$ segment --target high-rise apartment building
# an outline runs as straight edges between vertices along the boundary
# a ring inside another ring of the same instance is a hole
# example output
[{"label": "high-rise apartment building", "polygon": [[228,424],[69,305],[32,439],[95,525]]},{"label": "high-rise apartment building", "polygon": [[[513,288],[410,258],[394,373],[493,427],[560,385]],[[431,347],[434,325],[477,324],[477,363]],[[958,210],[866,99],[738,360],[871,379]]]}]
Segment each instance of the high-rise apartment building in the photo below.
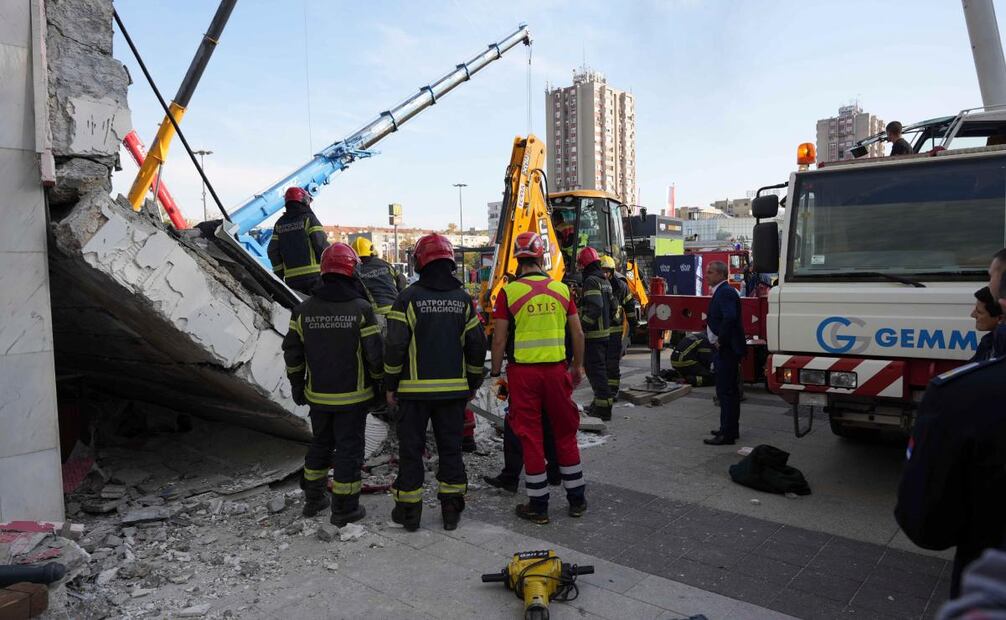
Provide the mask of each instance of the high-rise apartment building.
[{"label": "high-rise apartment building", "polygon": [[[858,103],[840,107],[838,116],[817,121],[817,157],[819,162],[834,161],[853,157],[846,151],[858,141],[884,130],[884,122],[874,115],[864,112]],[[884,142],[878,142],[869,146],[867,157],[884,156]]]},{"label": "high-rise apartment building", "polygon": [[637,204],[637,187],[635,154],[636,136],[634,95],[608,86],[603,75],[584,67],[574,73],[572,86],[546,89],[547,155],[548,159],[547,170],[550,191],[556,192],[577,189],[595,189],[610,192],[629,205]]},{"label": "high-rise apartment building", "polygon": [[488,226],[488,233],[491,239],[493,238],[497,231],[499,223],[502,205],[501,201],[487,202]]}]

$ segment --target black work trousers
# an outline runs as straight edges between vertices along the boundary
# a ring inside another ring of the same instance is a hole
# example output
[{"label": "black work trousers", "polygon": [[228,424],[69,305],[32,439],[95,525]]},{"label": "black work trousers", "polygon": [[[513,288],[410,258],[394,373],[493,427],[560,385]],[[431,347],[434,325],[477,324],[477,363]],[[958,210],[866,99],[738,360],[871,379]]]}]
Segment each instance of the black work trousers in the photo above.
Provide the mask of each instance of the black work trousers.
[{"label": "black work trousers", "polygon": [[591,386],[594,395],[593,406],[593,415],[598,416],[610,415],[612,405],[612,401],[608,384],[607,361],[608,337],[603,338],[585,340],[585,373]]},{"label": "black work trousers", "polygon": [[609,389],[610,398],[616,398],[620,388],[620,366],[622,355],[622,333],[619,329],[617,332],[610,334],[607,341],[606,358],[606,363],[607,381]]},{"label": "black work trousers", "polygon": [[408,502],[420,499],[425,472],[422,457],[425,448],[427,425],[431,422],[439,458],[436,478],[439,482],[438,495],[443,500],[446,496],[464,494],[467,489],[467,478],[462,457],[462,442],[464,427],[464,415],[467,399],[431,400],[399,399],[400,417],[397,426],[399,445],[399,474],[394,486],[397,499]]},{"label": "black work trousers", "polygon": [[719,400],[720,410],[720,434],[729,439],[737,439],[739,434],[740,399],[739,372],[740,357],[730,349],[719,348],[714,358],[716,394]]},{"label": "black work trousers", "polygon": [[[504,419],[504,433],[503,440],[504,466],[499,478],[504,481],[518,483],[523,467],[523,452],[520,440],[510,425],[508,414]],[[546,470],[548,480],[557,483],[561,480],[553,432],[546,412],[542,411],[542,421],[544,452],[547,463]]]},{"label": "black work trousers", "polygon": [[333,470],[333,494],[338,495],[358,495],[361,484],[361,469],[364,458],[365,434],[367,405],[364,404],[349,410],[333,411],[311,408],[310,417],[312,426],[313,438],[305,459],[305,472],[324,472],[326,476],[330,466]]}]

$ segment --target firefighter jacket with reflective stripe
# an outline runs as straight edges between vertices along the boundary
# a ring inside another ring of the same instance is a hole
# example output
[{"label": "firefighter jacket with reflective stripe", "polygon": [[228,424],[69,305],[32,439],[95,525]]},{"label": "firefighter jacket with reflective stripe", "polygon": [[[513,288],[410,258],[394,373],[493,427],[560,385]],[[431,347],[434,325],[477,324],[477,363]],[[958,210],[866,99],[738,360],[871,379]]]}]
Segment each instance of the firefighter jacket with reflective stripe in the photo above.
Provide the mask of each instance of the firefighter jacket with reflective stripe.
[{"label": "firefighter jacket with reflective stripe", "polygon": [[383,343],[373,308],[367,300],[359,297],[341,301],[327,301],[316,295],[294,308],[291,315],[290,328],[283,342],[284,359],[292,385],[304,385],[304,394],[312,407],[327,410],[343,410],[357,408],[374,397],[374,383],[383,379]]},{"label": "firefighter jacket with reflective stripe", "polygon": [[571,302],[569,289],[566,285],[541,274],[530,274],[518,278],[504,287],[508,308],[512,317],[509,356],[513,362],[524,364],[561,362],[566,359],[565,339],[567,316]]},{"label": "firefighter jacket with reflective stripe", "polygon": [[288,206],[285,212],[276,222],[268,247],[268,255],[275,273],[286,280],[320,274],[320,258],[323,251],[329,244],[321,223],[310,208],[303,206]]},{"label": "firefighter jacket with reflective stripe", "polygon": [[583,271],[583,282],[579,308],[580,317],[586,340],[608,339],[612,315],[612,288],[599,267],[595,265],[593,269],[589,268]]},{"label": "firefighter jacket with reflective stripe", "polygon": [[357,269],[359,276],[373,298],[375,305],[375,309],[378,314],[387,314],[399,294],[403,288],[401,280],[403,280],[390,264],[377,257],[363,257]]},{"label": "firefighter jacket with reflective stripe", "polygon": [[633,301],[633,297],[628,285],[626,278],[621,274],[615,272],[609,281],[612,291],[612,307],[610,333],[621,333],[623,328],[623,321],[627,316],[631,316],[634,308]]},{"label": "firefighter jacket with reflective stripe", "polygon": [[483,330],[470,297],[460,286],[447,290],[435,290],[416,283],[405,289],[397,299],[388,315],[388,329],[385,353],[385,387],[404,399],[441,399],[464,398],[481,385],[486,353],[486,342]]}]

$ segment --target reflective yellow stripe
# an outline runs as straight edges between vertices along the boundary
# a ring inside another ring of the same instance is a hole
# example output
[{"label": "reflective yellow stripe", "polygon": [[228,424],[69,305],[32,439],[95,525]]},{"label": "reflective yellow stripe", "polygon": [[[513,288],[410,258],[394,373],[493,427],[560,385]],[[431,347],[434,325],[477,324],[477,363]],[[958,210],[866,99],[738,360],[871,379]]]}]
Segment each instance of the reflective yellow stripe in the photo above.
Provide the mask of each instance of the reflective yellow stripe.
[{"label": "reflective yellow stripe", "polygon": [[474,375],[480,375],[484,373],[484,366],[478,365],[472,365],[466,364],[466,371]]},{"label": "reflective yellow stripe", "polygon": [[311,234],[317,232],[324,232],[324,230],[323,226],[314,226],[307,229],[307,234]]},{"label": "reflective yellow stripe", "polygon": [[597,289],[592,289],[585,291],[583,294],[584,297],[596,295],[597,296],[601,296],[602,294],[601,290]]},{"label": "reflective yellow stripe", "polygon": [[402,369],[402,365],[395,366],[391,366],[385,363],[384,370],[386,374],[396,375],[401,373]]},{"label": "reflective yellow stripe", "polygon": [[320,274],[320,266],[316,264],[301,267],[286,269],[284,272],[285,279],[306,275],[316,274]]},{"label": "reflective yellow stripe", "polygon": [[360,334],[361,338],[362,338],[378,334],[380,333],[380,328],[376,325],[372,325],[361,329]]},{"label": "reflective yellow stripe", "polygon": [[438,481],[438,494],[466,494],[467,490],[467,483],[457,484],[451,484]]},{"label": "reflective yellow stripe", "polygon": [[594,405],[605,407],[610,407],[612,404],[612,399],[604,399],[596,398],[592,401]]},{"label": "reflective yellow stripe", "polygon": [[406,323],[408,322],[405,313],[399,311],[391,310],[387,313],[387,318],[390,320],[397,320]]},{"label": "reflective yellow stripe", "polygon": [[358,372],[357,381],[357,391],[362,391],[365,387],[365,380],[364,365],[362,357],[362,342],[358,340],[358,344],[356,352],[356,360]]},{"label": "reflective yellow stripe", "polygon": [[362,486],[362,481],[344,482],[333,481],[332,486],[332,491],[333,495],[355,495],[360,493]]},{"label": "reflective yellow stripe", "polygon": [[594,330],[585,332],[585,338],[593,340],[596,339],[607,339],[609,334],[604,328],[599,330]]},{"label": "reflective yellow stripe", "polygon": [[385,376],[383,372],[378,372],[376,373],[372,371],[369,372],[369,373],[372,379],[379,380],[383,380],[384,376]]},{"label": "reflective yellow stripe", "polygon": [[373,397],[373,392],[372,388],[368,386],[361,390],[353,392],[334,394],[319,393],[312,391],[309,386],[305,391],[305,396],[310,403],[320,405],[347,405],[359,403],[369,400]]},{"label": "reflective yellow stripe", "polygon": [[282,272],[284,270],[284,266],[282,263],[277,265],[273,266],[273,271],[276,273]]},{"label": "reflective yellow stripe", "polygon": [[455,378],[455,379],[403,380],[400,382],[398,391],[404,393],[416,393],[468,391],[468,381],[464,378]]},{"label": "reflective yellow stripe", "polygon": [[582,316],[581,317],[581,322],[585,324],[591,325],[596,324],[596,320],[588,316],[584,315]]},{"label": "reflective yellow stripe", "polygon": [[422,498],[423,489],[421,488],[411,491],[402,491],[394,487],[392,490],[393,497],[396,502],[407,503],[417,503],[421,502]]},{"label": "reflective yellow stripe", "polygon": [[390,314],[392,306],[390,305],[384,305],[380,306],[375,306],[374,310],[376,314],[386,315]]},{"label": "reflective yellow stripe", "polygon": [[466,324],[464,332],[466,333],[472,329],[480,326],[481,324],[477,317],[474,317]]},{"label": "reflective yellow stripe", "polygon": [[328,469],[324,469],[316,470],[305,467],[303,471],[305,480],[310,481],[315,481],[327,477]]},{"label": "reflective yellow stripe", "polygon": [[299,335],[301,340],[303,341],[303,333],[301,323],[301,318],[299,315],[296,320],[292,319],[290,320],[289,327],[292,331],[295,331]]},{"label": "reflective yellow stripe", "polygon": [[526,340],[515,342],[514,347],[515,350],[528,349],[539,347],[547,347],[564,346],[565,342],[564,338],[548,338],[544,339]]},{"label": "reflective yellow stripe", "polygon": [[286,369],[287,374],[298,374],[303,372],[307,364],[303,363],[293,367],[287,366]]}]

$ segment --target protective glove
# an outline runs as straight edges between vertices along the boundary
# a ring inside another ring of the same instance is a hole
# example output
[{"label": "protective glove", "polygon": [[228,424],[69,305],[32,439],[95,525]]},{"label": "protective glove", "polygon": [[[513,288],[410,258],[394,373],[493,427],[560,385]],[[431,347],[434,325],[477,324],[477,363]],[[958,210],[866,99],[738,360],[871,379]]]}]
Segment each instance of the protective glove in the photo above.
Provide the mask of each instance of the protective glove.
[{"label": "protective glove", "polygon": [[308,401],[305,395],[305,388],[303,383],[292,385],[292,396],[293,400],[296,404],[300,406],[307,405]]}]

